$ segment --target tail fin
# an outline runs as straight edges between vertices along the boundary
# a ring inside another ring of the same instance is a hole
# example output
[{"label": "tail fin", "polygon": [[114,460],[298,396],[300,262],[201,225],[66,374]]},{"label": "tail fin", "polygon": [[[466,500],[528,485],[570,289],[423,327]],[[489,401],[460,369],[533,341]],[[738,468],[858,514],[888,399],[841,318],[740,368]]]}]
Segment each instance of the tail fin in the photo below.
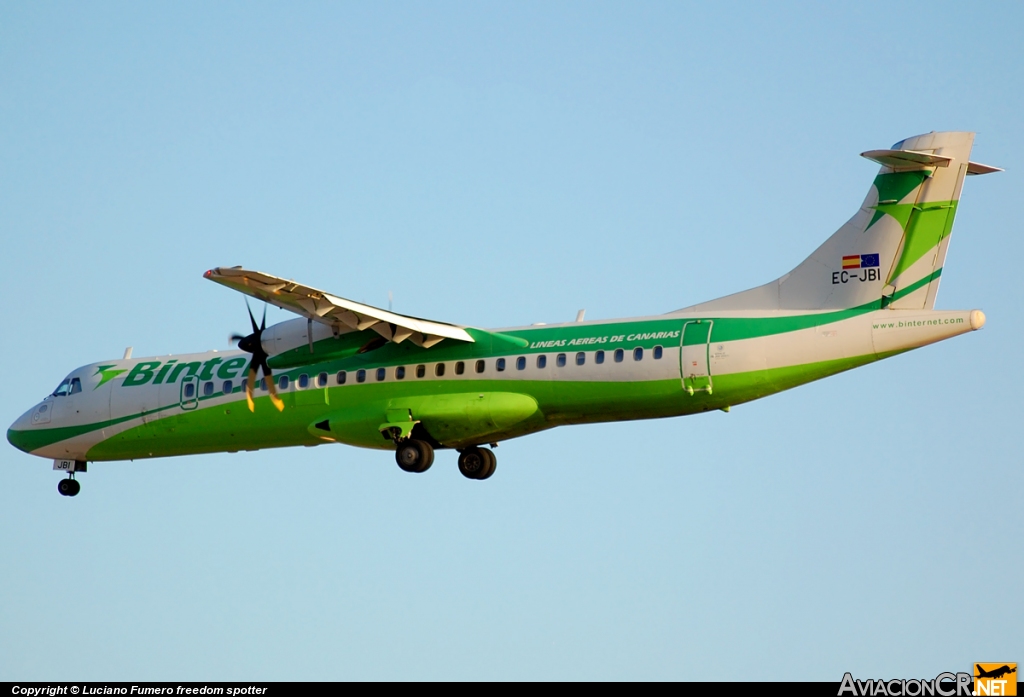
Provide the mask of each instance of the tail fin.
[{"label": "tail fin", "polygon": [[685,309],[689,311],[845,309],[875,303],[880,307],[907,309],[933,309],[964,177],[968,174],[985,174],[999,169],[968,162],[975,134],[968,132],[935,132],[897,142],[890,150],[867,151],[861,155],[882,165],[859,211],[809,257],[789,273],[768,284]]}]

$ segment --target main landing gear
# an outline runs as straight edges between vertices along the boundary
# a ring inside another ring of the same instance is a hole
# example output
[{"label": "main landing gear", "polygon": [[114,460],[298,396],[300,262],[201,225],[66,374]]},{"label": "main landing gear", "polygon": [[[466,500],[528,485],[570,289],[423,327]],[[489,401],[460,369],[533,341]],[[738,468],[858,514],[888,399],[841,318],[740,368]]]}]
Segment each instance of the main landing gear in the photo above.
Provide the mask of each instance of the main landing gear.
[{"label": "main landing gear", "polygon": [[492,476],[496,468],[496,457],[490,449],[473,446],[460,452],[458,463],[459,470],[466,478],[477,480],[484,480]]},{"label": "main landing gear", "polygon": [[[402,471],[417,473],[425,472],[434,462],[434,449],[430,444],[424,441],[415,439],[408,439],[398,443],[396,450],[396,460]],[[472,446],[460,451],[458,465],[460,472],[469,479],[476,480],[483,480],[492,476],[496,468],[496,457],[490,449],[476,446]]]},{"label": "main landing gear", "polygon": [[409,439],[399,443],[396,452],[396,460],[399,466],[403,471],[417,473],[425,472],[433,464],[434,456],[434,449],[429,443],[419,440]]},{"label": "main landing gear", "polygon": [[59,493],[63,496],[74,497],[80,492],[80,483],[73,479],[73,474],[66,479],[62,479],[59,483],[57,488]]}]

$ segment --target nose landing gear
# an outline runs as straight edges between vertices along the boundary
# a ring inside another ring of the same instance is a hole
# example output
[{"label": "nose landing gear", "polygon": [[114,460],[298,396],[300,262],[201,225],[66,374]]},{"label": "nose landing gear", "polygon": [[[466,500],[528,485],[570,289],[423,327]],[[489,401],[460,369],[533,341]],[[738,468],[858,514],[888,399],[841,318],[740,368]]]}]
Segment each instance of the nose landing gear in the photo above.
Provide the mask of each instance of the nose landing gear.
[{"label": "nose landing gear", "polygon": [[60,481],[57,488],[59,493],[63,496],[74,497],[80,492],[80,485],[75,479],[75,472],[87,472],[87,462],[84,460],[70,459],[55,459],[52,470],[64,472],[68,473],[68,478]]},{"label": "nose landing gear", "polygon": [[61,480],[58,484],[58,492],[63,496],[74,497],[80,492],[80,483],[74,479],[72,474],[69,478]]},{"label": "nose landing gear", "polygon": [[484,480],[492,476],[496,468],[496,457],[490,449],[474,446],[461,451],[458,461],[459,470],[466,478],[477,480]]}]

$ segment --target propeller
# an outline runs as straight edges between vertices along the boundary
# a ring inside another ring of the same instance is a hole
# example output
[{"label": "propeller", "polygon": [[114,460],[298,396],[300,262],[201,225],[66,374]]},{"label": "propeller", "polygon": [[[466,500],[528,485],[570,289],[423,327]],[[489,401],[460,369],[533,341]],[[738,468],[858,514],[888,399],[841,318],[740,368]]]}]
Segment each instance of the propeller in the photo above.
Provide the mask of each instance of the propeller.
[{"label": "propeller", "polygon": [[253,394],[257,376],[258,368],[262,368],[263,373],[270,395],[271,401],[279,412],[283,410],[284,404],[277,394],[275,381],[267,361],[269,357],[262,346],[262,334],[266,327],[266,307],[264,307],[262,322],[258,327],[247,301],[246,303],[252,329],[252,333],[247,336],[234,334],[229,338],[233,342],[237,342],[239,349],[252,354],[246,384],[246,399],[250,411],[254,413],[254,405]]}]

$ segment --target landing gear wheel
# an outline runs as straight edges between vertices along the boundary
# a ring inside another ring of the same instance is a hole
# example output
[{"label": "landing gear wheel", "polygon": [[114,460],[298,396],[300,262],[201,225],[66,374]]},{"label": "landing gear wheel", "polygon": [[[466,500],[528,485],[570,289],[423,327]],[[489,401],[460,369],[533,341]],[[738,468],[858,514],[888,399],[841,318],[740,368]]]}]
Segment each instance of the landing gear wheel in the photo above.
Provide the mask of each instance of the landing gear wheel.
[{"label": "landing gear wheel", "polygon": [[462,451],[458,460],[459,471],[468,479],[481,480],[486,479],[494,473],[496,465],[496,456],[488,449],[474,446]]},{"label": "landing gear wheel", "polygon": [[461,473],[468,479],[477,479],[479,474],[485,469],[487,461],[480,448],[474,447],[470,447],[460,453],[458,460],[458,467]]},{"label": "landing gear wheel", "polygon": [[62,495],[72,497],[78,494],[80,490],[80,484],[75,480],[69,478],[61,480],[58,484],[58,492]]},{"label": "landing gear wheel", "polygon": [[396,462],[403,471],[417,473],[425,472],[432,465],[434,458],[433,448],[427,442],[411,439],[398,444],[396,452]]},{"label": "landing gear wheel", "polygon": [[496,469],[496,456],[489,448],[481,448],[480,450],[485,456],[487,460],[487,467],[478,477],[479,480],[484,480],[493,475]]}]

